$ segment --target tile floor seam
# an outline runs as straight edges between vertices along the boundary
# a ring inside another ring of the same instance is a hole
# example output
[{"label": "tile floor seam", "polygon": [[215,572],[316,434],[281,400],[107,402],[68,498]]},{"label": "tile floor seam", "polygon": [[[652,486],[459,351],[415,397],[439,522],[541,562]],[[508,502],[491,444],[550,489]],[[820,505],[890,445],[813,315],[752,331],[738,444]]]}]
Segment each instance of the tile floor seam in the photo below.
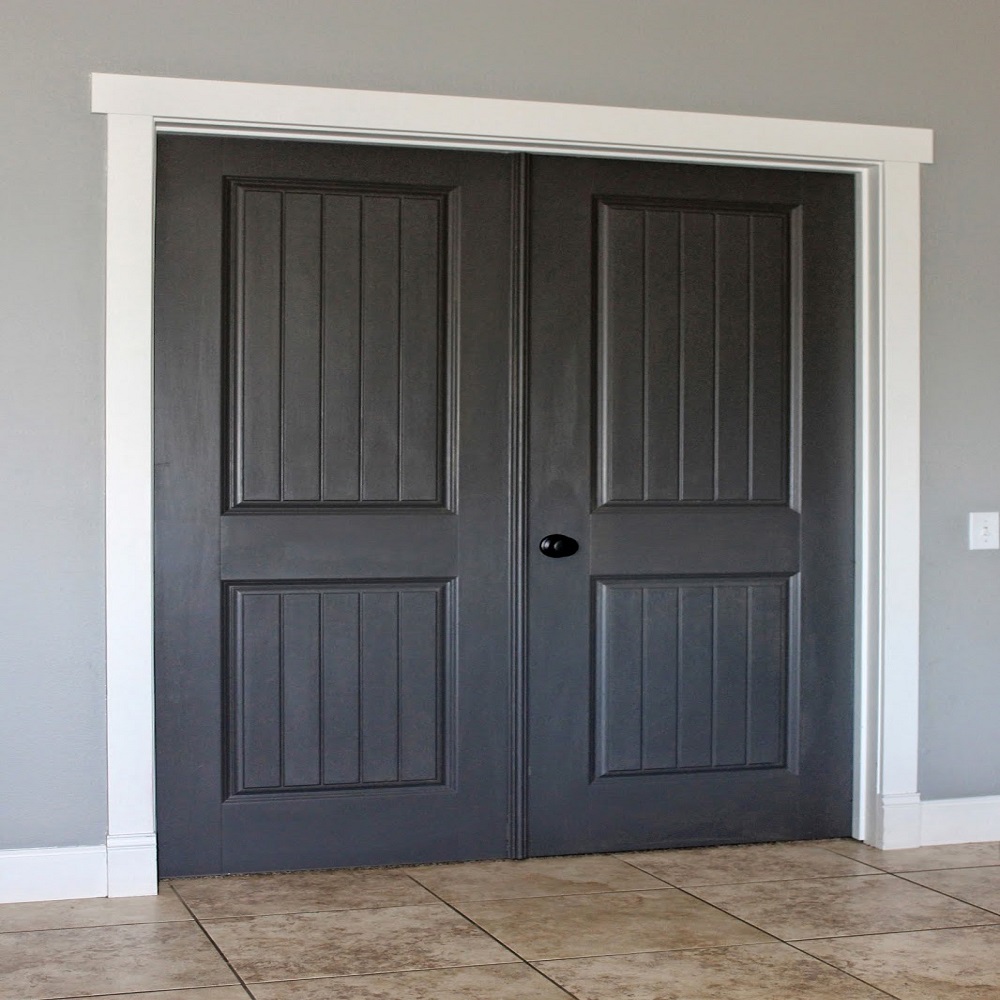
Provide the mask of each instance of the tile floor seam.
[{"label": "tile floor seam", "polygon": [[605,958],[613,958],[646,955],[704,952],[767,947],[791,943],[778,939],[773,940],[749,943],[695,945],[673,948],[660,948],[623,952],[603,952],[599,954],[591,954],[543,958],[525,959],[521,960],[532,966],[538,963],[565,962]]},{"label": "tile floor seam", "polygon": [[[157,990],[145,991],[140,991],[139,996],[146,994],[153,995],[164,992],[182,994],[186,992],[193,995],[197,991],[203,991],[207,989],[223,989],[244,988],[237,984],[228,984],[224,986],[211,987],[199,986],[174,987],[164,991]],[[129,993],[95,994],[78,994],[71,996],[55,998],[48,998],[48,1000],[116,1000],[116,998],[136,996],[135,991]],[[246,993],[248,1000],[256,1000],[251,994]],[[184,1000],[181,995],[180,1000]]]},{"label": "tile floor seam", "polygon": [[[838,940],[847,938],[877,936],[901,933],[916,933],[927,930],[957,930],[966,927],[1000,926],[996,920],[987,920],[980,923],[952,925],[941,927],[906,929],[895,931],[875,931],[863,934],[832,935],[828,934],[814,937],[789,939],[777,937],[773,932],[767,931],[745,918],[737,917],[736,918],[784,943],[792,945],[796,942],[816,940]],[[986,917],[1000,916],[966,901],[954,898],[955,901],[982,911]],[[694,898],[717,908],[731,916],[735,915],[693,893],[687,893]],[[881,875],[867,875],[863,876],[836,876],[833,878],[868,878],[881,877]],[[898,879],[895,873],[885,872],[881,874]],[[899,878],[908,885],[918,885],[905,879]],[[809,879],[786,880],[787,881],[813,881]],[[948,895],[931,889],[929,890],[943,896]],[[715,886],[703,886],[699,888],[715,888]],[[929,889],[926,885],[918,887]],[[686,891],[680,887],[676,887],[681,891]]]},{"label": "tile floor seam", "polygon": [[[794,942],[789,941],[784,943],[795,950],[799,953],[824,965],[872,989],[885,996],[893,998],[893,1000],[902,1000],[897,994],[891,993],[851,972],[846,969],[836,966],[831,962],[820,957],[812,954],[800,947]],[[856,935],[860,937],[865,935]]]},{"label": "tile floor seam", "polygon": [[[802,843],[811,843],[816,847],[834,854],[880,870],[887,874],[899,875],[938,871],[956,870],[954,865],[941,867],[933,866],[928,868],[906,869],[905,872],[882,867],[876,862],[869,860],[862,861],[850,854],[842,852],[827,844],[806,841]],[[971,842],[960,844],[925,845],[917,848],[903,848],[902,851],[926,850],[944,850],[961,847],[974,846],[978,847],[996,845],[1000,848],[1000,842],[991,841]],[[959,866],[961,868],[1000,867],[1000,860],[996,864]],[[887,851],[872,847],[871,850],[883,853],[893,853],[893,851]],[[854,847],[870,847],[863,842],[857,842]]]},{"label": "tile floor seam", "polygon": [[[527,896],[474,897],[454,900],[458,903],[499,902],[510,899],[548,898],[553,897],[580,896],[613,893],[624,893],[640,891],[658,891],[654,889],[643,889],[634,887],[618,889],[604,887],[591,890],[579,891],[549,892]],[[557,859],[569,858],[608,857],[621,861],[641,874],[662,883],[669,888],[677,888],[660,877],[641,869],[615,854],[606,855],[588,855],[550,856]],[[414,875],[409,876],[418,886],[435,895],[436,898],[443,899],[437,892],[421,881]],[[539,859],[496,859],[502,862],[514,862]],[[458,865],[467,864],[477,864],[481,862],[459,862]],[[445,868],[449,865],[445,863],[434,867]]]},{"label": "tile floor seam", "polygon": [[982,865],[955,867],[936,868],[899,871],[891,873],[901,877],[906,878],[913,876],[947,871],[956,872],[971,872],[996,869],[1000,869],[1000,864],[996,865]]},{"label": "tile floor seam", "polygon": [[398,909],[437,906],[436,902],[406,904],[390,903],[373,906],[356,906],[298,910],[278,910],[254,913],[230,914],[215,916],[204,916],[199,919],[212,923],[227,921],[245,920],[260,917],[287,916],[293,916],[328,913],[345,913],[355,911],[368,911],[388,909]]},{"label": "tile floor seam", "polygon": [[254,1000],[254,996],[249,986],[217,943],[187,903],[171,885],[171,890],[188,912],[196,925],[222,959],[227,967],[237,979],[239,985],[244,991],[250,1000]]},{"label": "tile floor seam", "polygon": [[802,875],[791,878],[751,878],[724,882],[688,883],[684,886],[673,884],[669,887],[681,889],[687,888],[694,889],[703,889],[737,885],[786,883],[795,881],[863,878],[892,873],[879,871],[854,873]]},{"label": "tile floor seam", "polygon": [[970,871],[985,868],[1000,868],[1000,864],[994,865],[983,865],[961,866],[957,867],[951,866],[901,870],[893,871],[887,871],[888,874],[893,874],[902,877],[909,875],[927,874],[935,872],[948,871]]},{"label": "tile floor seam", "polygon": [[859,938],[886,937],[901,935],[927,934],[944,931],[980,930],[986,928],[992,928],[1000,930],[1000,923],[996,922],[984,923],[951,925],[884,931],[874,931],[863,933],[839,934],[832,934],[803,938],[798,938],[785,942],[792,945],[820,941],[846,941]]},{"label": "tile floor seam", "polygon": [[[690,889],[743,884],[760,884],[778,882],[786,882],[807,879],[857,878],[881,874],[892,874],[874,866],[868,865],[875,870],[867,872],[844,873],[829,875],[819,874],[799,877],[795,879],[783,878],[755,878],[732,882],[689,883],[686,887]],[[639,865],[625,857],[616,854],[615,857],[639,871],[663,882],[671,888],[683,889],[684,887],[668,881],[662,876],[643,868]],[[856,862],[863,865],[867,862]],[[841,858],[845,855],[836,855]],[[692,850],[700,850],[699,847]]]},{"label": "tile floor seam", "polygon": [[[190,917],[183,917],[163,920],[138,920],[116,921],[104,923],[71,924],[64,926],[58,926],[35,928],[20,928],[0,929],[0,935],[23,933],[38,933],[50,931],[77,930],[117,927],[176,924],[185,924],[190,922]],[[75,998],[59,998],[59,1000],[75,1000]],[[6,905],[20,905],[18,904],[2,904]],[[102,1000],[98,996],[95,1000]]]},{"label": "tile floor seam", "polygon": [[[463,919],[467,921],[495,941],[510,953],[520,963],[534,968],[530,961],[519,955],[513,949],[490,932],[471,917],[463,912],[439,895],[431,887],[423,886],[445,905]],[[536,968],[536,972],[574,1000],[579,1000],[576,994],[571,993],[560,984]]]},{"label": "tile floor seam", "polygon": [[[820,876],[804,876],[791,879],[757,880],[747,880],[742,882],[693,884],[686,887],[673,886],[681,891],[692,890],[703,890],[732,887],[737,885],[774,884],[790,885],[796,882],[807,882],[890,877],[952,899],[967,906],[983,910],[995,916],[1000,915],[983,907],[945,892],[907,878],[906,875],[920,873],[900,873],[885,871],[848,875]],[[972,869],[940,869],[944,871],[964,871]]]},{"label": "tile floor seam", "polygon": [[958,903],[963,903],[967,906],[973,906],[978,910],[983,910],[1000,918],[1000,908],[993,910],[979,903],[974,903],[969,900],[937,888],[931,885],[927,885],[912,878],[907,878],[908,875],[928,875],[934,872],[967,872],[978,871],[982,868],[996,868],[1000,869],[1000,865],[984,865],[979,868],[930,868],[925,872],[897,872],[896,877],[912,885],[919,885],[921,889],[929,889]]},{"label": "tile floor seam", "polygon": [[537,959],[527,963],[537,969],[537,963],[554,962],[570,962],[598,958],[629,957],[633,955],[647,955],[686,953],[701,951],[728,951],[764,948],[773,948],[776,944],[789,947],[808,958],[827,966],[836,972],[846,976],[879,993],[894,1000],[901,1000],[897,995],[888,992],[833,964],[798,947],[792,942],[779,940],[770,942],[716,946],[709,946],[616,954],[596,956],[582,956],[565,959]]},{"label": "tile floor seam", "polygon": [[737,920],[758,931],[766,935],[774,941],[782,943],[787,943],[783,939],[746,919],[739,917],[710,901],[703,899],[695,894],[687,891],[681,887],[675,887],[678,891],[682,892],[689,897],[713,908],[733,919]]},{"label": "tile floor seam", "polygon": [[[515,959],[509,962],[493,963],[485,965],[481,963],[465,965],[445,966],[430,968],[418,968],[383,970],[363,972],[325,974],[283,979],[271,979],[249,984],[247,988],[276,985],[285,983],[312,982],[331,980],[356,980],[381,977],[389,975],[408,975],[416,973],[447,972],[459,970],[505,968],[513,966],[531,965],[525,959]],[[78,998],[59,998],[59,1000],[78,1000]],[[91,1000],[103,1000],[103,998],[91,998]]]},{"label": "tile floor seam", "polygon": [[[814,844],[815,847],[833,854],[839,857],[846,858],[849,860],[857,860],[850,855],[841,852],[825,844]],[[857,863],[865,864],[887,874],[892,874],[887,869],[883,869],[876,863],[868,861]]]},{"label": "tile floor seam", "polygon": [[[959,897],[934,887],[928,886],[906,877],[907,874],[921,874],[919,873],[894,873],[896,877],[910,885],[915,885],[929,890],[956,901],[983,911],[987,915],[1000,918],[1000,912]],[[940,869],[937,871],[967,871],[976,869]],[[993,925],[1000,926],[994,920]],[[983,926],[982,924],[966,926]],[[982,866],[986,867],[1000,867],[1000,866]]]},{"label": "tile floor seam", "polygon": [[647,871],[632,861],[619,855],[614,856],[636,870],[652,877],[663,883],[670,888],[681,888],[673,883],[669,882],[661,876]]}]

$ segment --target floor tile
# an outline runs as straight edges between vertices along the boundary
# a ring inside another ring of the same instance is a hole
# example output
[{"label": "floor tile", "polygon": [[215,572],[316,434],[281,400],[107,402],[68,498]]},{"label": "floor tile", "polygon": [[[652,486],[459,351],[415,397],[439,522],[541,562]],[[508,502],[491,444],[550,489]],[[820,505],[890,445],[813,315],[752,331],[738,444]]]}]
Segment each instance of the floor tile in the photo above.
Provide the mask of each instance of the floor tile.
[{"label": "floor tile", "polygon": [[911,881],[1000,914],[1000,866],[984,868],[964,868],[911,873],[906,873],[903,877]]},{"label": "floor tile", "polygon": [[435,897],[401,871],[306,871],[273,874],[184,879],[175,880],[171,884],[199,918],[212,919],[220,917],[396,906],[436,902]]},{"label": "floor tile", "polygon": [[1000,994],[1000,926],[941,930],[812,941],[800,947],[886,991],[900,1000],[995,1000]]},{"label": "floor tile", "polygon": [[158,895],[120,898],[94,898],[25,903],[0,904],[0,932],[37,930],[190,920],[190,914],[173,892],[168,887]]},{"label": "floor tile", "polygon": [[754,845],[640,852],[617,855],[622,859],[676,886],[687,886],[869,874],[876,874],[877,870],[838,854],[807,844],[762,844]]},{"label": "floor tile", "polygon": [[255,1000],[566,1000],[567,994],[527,965],[517,964],[443,970],[345,977],[336,979],[309,980],[253,986]]},{"label": "floor tile", "polygon": [[783,944],[641,954],[538,963],[541,969],[581,1000],[609,1000],[614,997],[635,1000],[785,1000],[794,997],[807,997],[811,1000],[875,1000],[885,995]]},{"label": "floor tile", "polygon": [[1000,922],[1000,917],[890,875],[847,877],[778,882],[765,882],[691,888],[691,893],[785,940],[865,934],[993,923]]},{"label": "floor tile", "polygon": [[238,981],[197,926],[191,922],[137,924],[124,926],[0,933],[0,997],[22,1000],[89,996],[231,984]]},{"label": "floor tile", "polygon": [[534,960],[604,955],[758,942],[767,940],[764,934],[675,889],[664,890],[559,896],[462,903],[455,905],[462,911],[524,958]]},{"label": "floor tile", "polygon": [[204,926],[245,981],[258,982],[502,963],[516,961],[509,952],[444,904],[245,917],[207,921]]},{"label": "floor tile", "polygon": [[591,856],[541,858],[516,861],[494,861],[428,866],[406,871],[446,901],[481,900],[590,893],[623,890],[663,889],[663,884],[659,880],[612,856],[590,855]]},{"label": "floor tile", "polygon": [[218,987],[122,994],[98,998],[95,1000],[249,1000],[250,996],[242,986],[232,986],[230,987]]},{"label": "floor tile", "polygon": [[902,872],[1000,865],[1000,843],[978,843],[883,851],[852,840],[818,842],[827,849],[888,872]]}]

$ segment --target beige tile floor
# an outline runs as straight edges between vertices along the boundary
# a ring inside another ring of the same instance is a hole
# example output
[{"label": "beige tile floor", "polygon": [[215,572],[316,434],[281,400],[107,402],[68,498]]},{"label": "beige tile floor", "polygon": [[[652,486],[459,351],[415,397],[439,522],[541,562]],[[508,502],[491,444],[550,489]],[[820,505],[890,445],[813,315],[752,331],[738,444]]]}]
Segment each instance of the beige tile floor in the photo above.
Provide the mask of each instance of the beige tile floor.
[{"label": "beige tile floor", "polygon": [[998,843],[880,852],[848,840],[356,871],[307,872],[164,882],[158,897],[2,905],[0,909],[0,1000],[111,997],[121,1000],[520,1000],[746,1000],[895,998],[913,1000],[1000,998],[1000,847]]}]

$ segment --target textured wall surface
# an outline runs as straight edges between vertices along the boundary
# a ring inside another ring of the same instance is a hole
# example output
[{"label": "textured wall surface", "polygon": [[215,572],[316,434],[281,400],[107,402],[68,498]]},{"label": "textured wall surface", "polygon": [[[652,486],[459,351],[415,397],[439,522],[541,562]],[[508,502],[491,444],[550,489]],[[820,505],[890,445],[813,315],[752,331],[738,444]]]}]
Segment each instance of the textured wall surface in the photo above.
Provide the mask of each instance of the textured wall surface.
[{"label": "textured wall surface", "polygon": [[998,392],[989,382],[1000,370],[1000,186],[995,182],[1000,153],[999,3],[989,0],[550,0],[0,0],[0,232],[0,437],[2,565],[0,599],[0,848],[100,843],[105,833],[102,523],[103,119],[89,114],[89,72],[97,71],[426,92],[920,126],[936,130],[938,162],[924,171],[923,589],[921,791],[929,798],[1000,793],[1000,742],[994,738],[1000,695],[1000,554],[964,550],[965,512],[1000,507]]}]

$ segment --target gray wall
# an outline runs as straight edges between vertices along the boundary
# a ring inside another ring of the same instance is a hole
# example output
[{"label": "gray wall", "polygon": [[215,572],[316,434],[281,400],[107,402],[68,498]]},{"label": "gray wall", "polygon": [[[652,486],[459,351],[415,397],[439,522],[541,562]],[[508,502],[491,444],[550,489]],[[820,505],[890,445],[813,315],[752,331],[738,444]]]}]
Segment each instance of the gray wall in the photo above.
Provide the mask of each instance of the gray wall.
[{"label": "gray wall", "polygon": [[1000,554],[964,551],[965,511],[1000,508],[1000,446],[994,378],[1000,370],[1000,189],[995,176],[1000,157],[999,4],[994,0],[294,0],[0,0],[0,129],[2,154],[0,404],[2,574],[0,580],[0,848],[98,843],[105,834],[102,591],[102,374],[103,120],[89,115],[88,73],[98,71],[430,92],[924,126],[937,130],[938,163],[925,171],[923,510],[924,556],[921,790],[931,798],[1000,793],[1000,741],[995,738],[1000,696]]}]

